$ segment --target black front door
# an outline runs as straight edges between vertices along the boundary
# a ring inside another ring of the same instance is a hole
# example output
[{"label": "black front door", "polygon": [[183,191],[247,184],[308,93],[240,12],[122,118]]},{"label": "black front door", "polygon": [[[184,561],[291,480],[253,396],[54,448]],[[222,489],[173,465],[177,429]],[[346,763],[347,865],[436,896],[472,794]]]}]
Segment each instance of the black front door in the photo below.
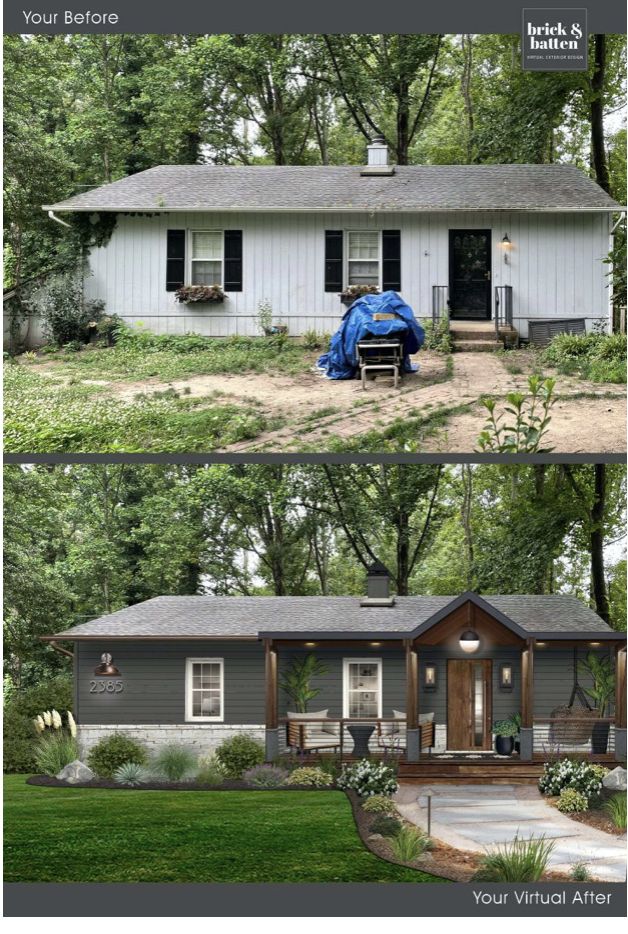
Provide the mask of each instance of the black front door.
[{"label": "black front door", "polygon": [[449,267],[450,271],[449,294],[450,315],[452,319],[476,319],[485,320],[491,318],[491,230],[449,230]]}]

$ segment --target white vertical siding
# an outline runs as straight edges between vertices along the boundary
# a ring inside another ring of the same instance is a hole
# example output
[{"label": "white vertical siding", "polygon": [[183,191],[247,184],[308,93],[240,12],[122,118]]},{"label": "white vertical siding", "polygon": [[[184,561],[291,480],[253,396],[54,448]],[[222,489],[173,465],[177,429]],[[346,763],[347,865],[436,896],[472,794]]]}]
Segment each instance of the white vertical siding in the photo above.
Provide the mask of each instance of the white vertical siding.
[{"label": "white vertical siding", "polygon": [[[293,336],[308,330],[334,331],[344,311],[336,294],[324,292],[324,229],[400,229],[402,233],[402,295],[419,317],[430,317],[432,285],[448,285],[449,246],[448,231],[452,228],[492,229],[493,285],[512,284],[515,324],[525,338],[529,318],[585,317],[589,329],[596,320],[609,320],[609,293],[604,260],[609,248],[609,218],[605,213],[549,214],[463,212],[449,214],[387,214],[383,215],[325,214],[164,214],[152,217],[120,216],[109,245],[92,250],[90,261],[92,275],[87,286],[90,296],[105,299],[107,311],[159,332],[196,332],[217,336],[258,333],[255,320],[261,300],[270,301],[276,320],[285,322]],[[229,293],[223,305],[180,306],[165,289],[166,232],[167,228],[243,229],[243,292]],[[506,265],[500,242],[505,232],[512,242]]]}]

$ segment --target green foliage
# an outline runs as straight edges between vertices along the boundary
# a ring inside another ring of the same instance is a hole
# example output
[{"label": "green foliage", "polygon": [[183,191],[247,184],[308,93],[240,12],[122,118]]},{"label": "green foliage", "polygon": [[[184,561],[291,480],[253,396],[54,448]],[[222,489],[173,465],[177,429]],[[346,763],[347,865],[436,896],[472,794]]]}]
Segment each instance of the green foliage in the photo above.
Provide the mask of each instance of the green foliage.
[{"label": "green foliage", "polygon": [[91,334],[96,331],[97,323],[103,314],[104,303],[100,301],[86,301],[83,295],[83,278],[73,273],[62,277],[55,277],[46,287],[45,294],[40,303],[40,307],[45,335],[60,347],[74,344],[79,347],[90,339]]},{"label": "green foliage", "polygon": [[584,882],[591,881],[591,876],[586,863],[579,861],[571,865],[570,876],[572,881],[577,882]]},{"label": "green foliage", "polygon": [[578,665],[579,671],[589,676],[593,682],[593,686],[583,688],[599,712],[601,718],[605,716],[608,706],[615,694],[615,677],[614,666],[609,658],[590,650],[584,659],[579,660]]},{"label": "green foliage", "polygon": [[304,332],[301,340],[302,346],[307,350],[322,350],[328,346],[330,338],[330,334],[325,332],[320,333],[313,329],[309,329]]},{"label": "green foliage", "polygon": [[286,785],[296,785],[313,786],[318,788],[327,787],[334,783],[333,777],[326,771],[319,767],[313,767],[303,766],[295,769],[291,772],[286,780]]},{"label": "green foliage", "polygon": [[622,831],[626,831],[627,823],[627,798],[626,793],[616,793],[603,804],[604,810],[608,813],[616,828]]},{"label": "green foliage", "polygon": [[432,320],[426,321],[424,325],[425,336],[424,349],[434,351],[445,354],[451,353],[453,346],[449,326],[449,320],[447,316],[441,317],[436,325]]},{"label": "green foliage", "polygon": [[398,835],[402,828],[401,821],[392,816],[383,814],[377,816],[372,822],[369,829],[371,834],[379,834],[385,837],[394,837]]},{"label": "green foliage", "polygon": [[150,769],[153,774],[166,781],[175,782],[185,781],[191,779],[196,770],[196,758],[193,752],[187,747],[175,744],[165,744],[158,749],[156,755],[150,760]]},{"label": "green foliage", "polygon": [[302,657],[293,657],[289,667],[285,672],[281,680],[280,685],[294,707],[295,712],[303,713],[307,711],[308,703],[320,694],[320,688],[312,687],[311,682],[313,678],[324,676],[329,669],[312,652]]},{"label": "green foliage", "polygon": [[584,335],[561,334],[556,336],[542,354],[543,362],[555,367],[562,373],[575,374],[595,382],[624,383],[626,379],[626,358],[627,346],[625,334],[612,334],[591,333]]},{"label": "green foliage", "polygon": [[392,838],[390,842],[392,853],[399,861],[406,863],[411,863],[415,861],[429,849],[431,845],[431,841],[427,834],[418,828],[407,825],[403,825],[397,833]]},{"label": "green foliage", "polygon": [[240,779],[244,772],[264,762],[264,748],[262,744],[247,734],[237,734],[222,742],[216,749],[216,758],[226,777],[234,779]]},{"label": "green foliage", "polygon": [[76,740],[66,732],[60,730],[52,732],[47,732],[41,735],[35,743],[34,758],[37,771],[50,776],[54,776],[78,757],[78,748]]},{"label": "green foliage", "polygon": [[574,788],[566,787],[561,790],[558,801],[556,805],[557,809],[562,813],[579,813],[587,811],[589,806],[589,802],[586,796]]},{"label": "green foliage", "polygon": [[340,788],[354,790],[360,797],[381,796],[393,795],[398,788],[395,769],[381,762],[373,762],[367,759],[363,759],[357,762],[345,765],[337,783]]},{"label": "green foliage", "polygon": [[145,748],[139,743],[131,738],[120,733],[115,733],[110,736],[103,738],[90,749],[87,759],[87,765],[99,776],[106,779],[112,779],[117,768],[132,762],[142,765],[146,765],[148,758]]},{"label": "green foliage", "polygon": [[279,787],[285,783],[289,773],[286,769],[269,764],[261,764],[253,767],[245,772],[242,777],[244,781],[256,787],[271,789]]},{"label": "green foliage", "polygon": [[564,758],[553,762],[545,763],[543,773],[539,779],[539,789],[543,794],[557,796],[566,788],[578,791],[590,801],[600,795],[602,788],[602,780],[608,771],[605,767],[591,763]]},{"label": "green foliage", "polygon": [[368,813],[381,814],[389,816],[394,816],[398,813],[395,803],[388,797],[381,795],[375,795],[364,800],[361,805],[363,810]]},{"label": "green foliage", "polygon": [[220,785],[224,782],[226,776],[214,753],[199,756],[197,764],[195,780],[197,784],[212,787],[216,787]]},{"label": "green foliage", "polygon": [[494,722],[492,728],[493,732],[496,736],[511,737],[519,735],[521,719],[520,716],[515,716]]},{"label": "green foliage", "polygon": [[474,877],[475,881],[497,882],[501,883],[510,882],[537,882],[542,878],[555,845],[553,840],[546,840],[543,836],[536,838],[532,837],[526,840],[515,837],[514,842],[496,846],[491,852],[482,858],[480,867]]},{"label": "green foliage", "polygon": [[550,412],[555,400],[554,394],[555,382],[552,378],[544,380],[537,376],[532,376],[528,378],[529,397],[519,392],[508,393],[506,397],[508,403],[500,414],[496,414],[496,401],[491,399],[484,400],[483,404],[489,415],[486,425],[478,438],[478,449],[483,452],[506,453],[545,453],[552,449],[540,447],[548,430],[551,419]]},{"label": "green foliage", "polygon": [[129,761],[116,768],[113,774],[113,778],[115,782],[132,787],[136,787],[148,780],[149,774],[146,768],[138,762]]},{"label": "green foliage", "polygon": [[[30,772],[35,770],[35,746],[36,734],[33,727],[33,719],[44,709],[56,709],[62,712],[71,709],[73,702],[72,680],[66,675],[58,675],[53,678],[44,678],[41,682],[14,692],[6,699],[4,711],[3,750],[3,767],[5,772]],[[28,581],[22,581],[22,589],[28,586]]]},{"label": "green foliage", "polygon": [[29,718],[22,715],[14,705],[9,705],[4,709],[3,726],[3,771],[14,773],[27,773],[35,771],[35,742],[36,736],[32,722]]}]

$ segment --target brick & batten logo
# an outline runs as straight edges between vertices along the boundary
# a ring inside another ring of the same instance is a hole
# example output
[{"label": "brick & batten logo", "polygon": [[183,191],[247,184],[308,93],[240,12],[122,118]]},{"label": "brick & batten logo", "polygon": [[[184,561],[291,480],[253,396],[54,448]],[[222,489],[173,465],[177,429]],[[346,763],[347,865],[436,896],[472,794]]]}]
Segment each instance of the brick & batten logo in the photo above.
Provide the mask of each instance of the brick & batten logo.
[{"label": "brick & batten logo", "polygon": [[522,68],[526,70],[547,71],[571,71],[586,70],[588,66],[588,45],[587,8],[566,9],[546,8],[524,8],[522,23]]}]

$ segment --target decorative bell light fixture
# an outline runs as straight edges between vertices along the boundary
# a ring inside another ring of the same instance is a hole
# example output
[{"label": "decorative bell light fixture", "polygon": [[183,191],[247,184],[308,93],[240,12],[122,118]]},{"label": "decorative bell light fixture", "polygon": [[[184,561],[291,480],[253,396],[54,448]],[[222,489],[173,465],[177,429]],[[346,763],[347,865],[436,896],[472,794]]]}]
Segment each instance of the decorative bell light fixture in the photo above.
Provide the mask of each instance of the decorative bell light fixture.
[{"label": "decorative bell light fixture", "polygon": [[504,263],[507,264],[509,263],[508,252],[512,245],[507,233],[505,233],[501,241],[501,246],[504,252]]},{"label": "decorative bell light fixture", "polygon": [[94,669],[94,675],[101,677],[119,677],[120,673],[117,667],[112,664],[113,659],[110,653],[103,653],[101,656],[101,664]]},{"label": "decorative bell light fixture", "polygon": [[462,651],[467,654],[475,653],[479,649],[480,641],[478,634],[472,630],[465,630],[462,634],[459,640],[459,644]]}]

